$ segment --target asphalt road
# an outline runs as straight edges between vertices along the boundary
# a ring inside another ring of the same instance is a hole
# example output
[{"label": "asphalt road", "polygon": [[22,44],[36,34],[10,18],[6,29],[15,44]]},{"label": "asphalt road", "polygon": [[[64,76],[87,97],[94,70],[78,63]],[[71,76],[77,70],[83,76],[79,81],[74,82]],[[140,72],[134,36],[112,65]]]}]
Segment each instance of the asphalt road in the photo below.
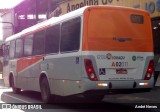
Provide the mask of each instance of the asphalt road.
[{"label": "asphalt road", "polygon": [[[40,93],[31,91],[23,91],[19,94],[13,94],[11,89],[9,88],[4,87],[2,82],[0,80],[0,87],[1,103],[17,104],[19,105],[28,106],[28,104],[37,105],[41,106],[42,110],[41,109],[35,110],[31,109],[29,110],[23,109],[14,110],[15,111],[18,112],[18,111],[23,112],[37,112],[64,112],[85,112],[83,111],[90,112],[113,112],[113,111],[117,112],[122,112],[126,111],[135,112],[139,111],[140,112],[142,111],[147,112],[160,112],[160,87],[156,87],[151,90],[151,92],[136,93],[122,92],[118,94],[110,93],[105,96],[102,102],[98,103],[93,103],[89,102],[84,99],[80,97],[62,97],[58,98],[60,103],[56,103],[46,105],[42,103]],[[0,112],[3,111],[4,111],[4,109],[0,109]],[[12,112],[14,111],[10,110]],[[1,104],[0,106],[1,108]]]}]

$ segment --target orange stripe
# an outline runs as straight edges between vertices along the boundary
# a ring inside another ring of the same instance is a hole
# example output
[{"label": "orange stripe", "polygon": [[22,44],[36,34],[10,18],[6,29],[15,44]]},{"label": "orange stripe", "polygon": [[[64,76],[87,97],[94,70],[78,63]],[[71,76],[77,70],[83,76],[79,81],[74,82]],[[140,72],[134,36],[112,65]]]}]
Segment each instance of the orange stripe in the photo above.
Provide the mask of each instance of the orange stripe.
[{"label": "orange stripe", "polygon": [[22,58],[17,60],[17,67],[16,71],[19,72],[34,64],[42,59],[44,56],[38,56],[36,57]]}]

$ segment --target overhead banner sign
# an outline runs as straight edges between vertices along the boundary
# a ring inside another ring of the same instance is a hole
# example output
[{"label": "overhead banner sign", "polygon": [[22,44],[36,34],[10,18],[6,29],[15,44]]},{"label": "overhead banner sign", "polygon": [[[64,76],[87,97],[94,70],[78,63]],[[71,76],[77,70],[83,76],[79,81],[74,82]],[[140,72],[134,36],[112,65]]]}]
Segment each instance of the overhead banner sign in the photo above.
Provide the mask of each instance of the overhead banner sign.
[{"label": "overhead banner sign", "polygon": [[160,16],[160,0],[69,0],[64,2],[58,5],[60,6],[53,12],[52,16],[62,15],[66,13],[70,12],[85,6],[94,5],[110,5],[123,6],[137,8],[141,9],[146,10],[150,13],[151,17],[155,17]]}]

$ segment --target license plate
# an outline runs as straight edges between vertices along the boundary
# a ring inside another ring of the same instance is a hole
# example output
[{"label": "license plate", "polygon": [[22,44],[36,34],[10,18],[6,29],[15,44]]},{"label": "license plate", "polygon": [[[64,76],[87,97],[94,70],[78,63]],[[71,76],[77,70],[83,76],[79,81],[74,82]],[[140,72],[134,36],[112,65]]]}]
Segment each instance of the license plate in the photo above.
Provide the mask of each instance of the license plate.
[{"label": "license plate", "polygon": [[116,74],[128,74],[128,73],[127,69],[121,68],[120,69],[116,69]]}]

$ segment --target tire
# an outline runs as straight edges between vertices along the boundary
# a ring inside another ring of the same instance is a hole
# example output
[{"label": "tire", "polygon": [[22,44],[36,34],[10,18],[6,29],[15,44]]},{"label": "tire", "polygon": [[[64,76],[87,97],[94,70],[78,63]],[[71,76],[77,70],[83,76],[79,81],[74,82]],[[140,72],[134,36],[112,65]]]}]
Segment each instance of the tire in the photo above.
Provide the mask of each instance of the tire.
[{"label": "tire", "polygon": [[44,77],[41,82],[40,84],[41,92],[41,97],[43,102],[46,103],[50,103],[52,98],[51,99],[51,94],[48,81],[46,77]]},{"label": "tire", "polygon": [[11,85],[13,93],[17,94],[20,93],[21,89],[20,88],[16,88],[15,85],[13,76],[11,76]]}]

